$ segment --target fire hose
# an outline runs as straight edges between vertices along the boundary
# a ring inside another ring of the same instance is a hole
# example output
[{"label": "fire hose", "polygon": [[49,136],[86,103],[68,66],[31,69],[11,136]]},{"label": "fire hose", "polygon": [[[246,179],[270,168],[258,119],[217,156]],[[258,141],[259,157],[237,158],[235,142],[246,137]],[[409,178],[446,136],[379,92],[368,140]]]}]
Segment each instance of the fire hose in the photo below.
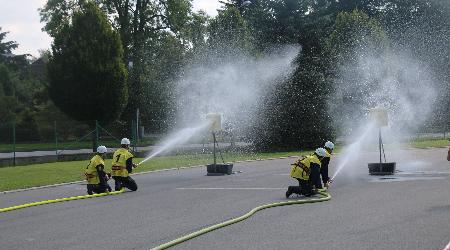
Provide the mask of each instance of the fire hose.
[{"label": "fire hose", "polygon": [[[302,204],[314,203],[326,201],[330,200],[331,198],[330,194],[324,189],[318,191],[318,193],[322,198],[305,199],[267,204],[256,207],[247,213],[243,215],[226,221],[221,223],[210,226],[189,234],[176,239],[171,241],[152,248],[152,250],[156,250],[165,249],[179,244],[183,242],[218,229],[224,227],[237,223],[244,220],[248,218],[257,212],[265,209],[274,207],[291,205]],[[76,196],[43,201],[28,203],[4,208],[0,208],[0,213],[5,212],[36,206],[55,203],[76,200],[93,198],[110,195],[116,195],[124,192],[124,188],[123,190],[117,191],[90,195]]]},{"label": "fire hose", "polygon": [[88,199],[93,198],[110,195],[114,195],[119,194],[124,192],[123,188],[123,190],[104,193],[89,195],[76,196],[64,198],[34,202],[30,203],[3,208],[0,208],[0,213],[7,212],[20,209],[36,206],[55,203],[68,201],[84,199]]},{"label": "fire hose", "polygon": [[281,206],[300,204],[314,203],[326,201],[330,200],[331,198],[330,194],[324,189],[318,191],[318,195],[322,196],[321,198],[305,199],[267,204],[256,207],[247,213],[243,215],[226,221],[221,223],[210,226],[189,234],[176,239],[171,241],[152,248],[152,250],[159,250],[166,249],[204,234],[208,233],[217,229],[231,225],[244,220],[248,218],[257,212],[264,209]]}]

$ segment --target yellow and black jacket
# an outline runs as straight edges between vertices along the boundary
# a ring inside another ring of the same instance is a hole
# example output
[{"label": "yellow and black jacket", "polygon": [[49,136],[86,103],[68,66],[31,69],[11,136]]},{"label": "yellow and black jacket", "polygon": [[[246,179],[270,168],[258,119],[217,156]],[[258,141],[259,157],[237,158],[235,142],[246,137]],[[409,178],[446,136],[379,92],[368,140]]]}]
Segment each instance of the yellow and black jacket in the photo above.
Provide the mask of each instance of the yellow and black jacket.
[{"label": "yellow and black jacket", "polygon": [[113,156],[112,161],[112,176],[128,177],[130,175],[128,174],[132,172],[132,159],[134,156],[128,150],[124,148],[119,148],[121,149],[116,150]]},{"label": "yellow and black jacket", "polygon": [[319,168],[320,170],[321,163],[317,155],[313,154],[312,154],[298,160],[293,164],[292,165],[290,176],[294,178],[308,181],[310,178],[311,170],[314,166]]},{"label": "yellow and black jacket", "polygon": [[90,161],[88,165],[85,170],[85,174],[88,184],[99,184],[101,181],[99,174],[99,172],[103,172],[104,166],[104,161],[99,155],[95,155]]}]

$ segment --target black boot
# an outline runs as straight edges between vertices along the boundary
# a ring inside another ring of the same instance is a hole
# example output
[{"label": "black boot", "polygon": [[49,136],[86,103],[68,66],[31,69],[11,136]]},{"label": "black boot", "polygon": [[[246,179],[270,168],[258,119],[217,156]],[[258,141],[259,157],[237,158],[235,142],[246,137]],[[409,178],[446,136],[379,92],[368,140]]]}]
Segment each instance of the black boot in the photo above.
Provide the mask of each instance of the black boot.
[{"label": "black boot", "polygon": [[120,191],[121,190],[123,185],[122,184],[120,180],[116,179],[115,180],[115,191]]},{"label": "black boot", "polygon": [[286,198],[290,198],[289,197],[293,192],[292,193],[293,186],[289,186],[287,191],[286,192]]},{"label": "black boot", "polygon": [[91,184],[87,184],[87,191],[88,195],[93,195],[93,189]]},{"label": "black boot", "polygon": [[314,195],[314,193],[312,189],[310,187],[309,189],[303,190],[302,193],[304,196],[309,197],[313,195]]},{"label": "black boot", "polygon": [[293,186],[291,192],[297,194],[297,195],[301,195],[301,187],[297,186]]}]

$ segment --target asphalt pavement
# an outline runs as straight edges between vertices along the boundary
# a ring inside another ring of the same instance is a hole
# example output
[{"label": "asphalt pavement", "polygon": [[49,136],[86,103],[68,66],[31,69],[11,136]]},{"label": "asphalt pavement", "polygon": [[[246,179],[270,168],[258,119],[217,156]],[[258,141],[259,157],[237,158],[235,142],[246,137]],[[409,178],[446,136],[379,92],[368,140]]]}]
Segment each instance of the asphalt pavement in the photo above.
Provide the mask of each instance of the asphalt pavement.
[{"label": "asphalt pavement", "polygon": [[[326,202],[270,208],[259,212],[245,221],[217,230],[180,244],[172,249],[424,249],[442,249],[450,242],[450,163],[446,161],[446,149],[387,151],[388,159],[397,162],[398,172],[393,176],[368,176],[367,162],[377,162],[377,153],[365,153],[351,161],[336,178],[330,191],[332,199]],[[39,206],[0,214],[0,249],[148,249],[208,226],[239,216],[262,204],[286,201],[284,194],[287,187],[296,183],[289,177],[290,165],[295,159],[281,159],[253,162],[237,163],[233,169],[237,173],[227,176],[206,176],[206,167],[159,172],[133,176],[139,186],[138,192],[128,192],[118,195]],[[71,184],[62,186],[19,192],[0,194],[0,208],[29,202],[85,194],[84,184]],[[337,155],[332,158],[330,165],[332,172],[343,156]]]}]

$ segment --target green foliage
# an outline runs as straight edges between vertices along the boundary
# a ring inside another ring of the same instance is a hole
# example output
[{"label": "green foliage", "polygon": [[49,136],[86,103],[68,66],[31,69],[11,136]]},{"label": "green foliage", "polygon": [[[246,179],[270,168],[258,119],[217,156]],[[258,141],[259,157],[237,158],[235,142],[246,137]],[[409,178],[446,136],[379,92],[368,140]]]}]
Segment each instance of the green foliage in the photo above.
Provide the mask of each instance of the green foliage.
[{"label": "green foliage", "polygon": [[[374,103],[368,103],[372,100],[368,97],[380,86],[379,80],[375,77],[367,77],[365,66],[362,60],[369,58],[383,62],[388,54],[389,49],[389,45],[386,33],[381,27],[381,24],[358,9],[348,13],[344,12],[338,14],[330,36],[326,39],[324,48],[327,61],[328,82],[333,83],[335,93],[344,93],[338,98],[334,98],[332,107],[330,105],[330,112],[336,125],[340,125],[348,123],[357,117],[363,117],[365,112],[364,107],[379,105]],[[335,110],[337,107],[352,107],[351,110]],[[352,86],[345,88],[343,86]],[[356,92],[360,94],[351,94]]]},{"label": "green foliage", "polygon": [[34,120],[34,110],[38,110],[37,102],[35,102],[37,94],[43,91],[43,84],[32,75],[30,65],[26,59],[26,55],[15,55],[11,54],[12,50],[17,48],[18,44],[14,42],[4,42],[5,36],[8,32],[4,32],[0,34],[0,134],[2,134],[1,141],[8,142],[12,142],[12,130],[13,124],[19,124],[19,128],[16,132],[17,136],[16,140],[35,140],[39,139],[39,134],[37,128],[37,124]]},{"label": "green foliage", "polygon": [[25,109],[21,115],[21,120],[17,123],[16,128],[16,140],[19,141],[25,141],[29,142],[34,141],[38,141],[41,139],[39,133],[39,128],[34,115],[29,109]]},{"label": "green foliage", "polygon": [[142,80],[144,84],[145,88],[143,101],[144,105],[140,109],[142,119],[142,123],[146,125],[146,129],[155,132],[166,132],[169,128],[168,124],[172,124],[175,115],[173,107],[175,98],[173,89],[177,87],[172,83],[179,74],[179,70],[184,63],[184,54],[186,49],[176,37],[168,32],[162,35],[152,43],[146,46],[145,57],[145,69]]},{"label": "green foliage", "polygon": [[13,52],[11,51],[15,49],[19,46],[18,45],[16,42],[12,41],[3,42],[3,41],[6,37],[6,35],[10,32],[1,32],[2,28],[0,26],[0,58],[2,58],[4,54],[8,54]]},{"label": "green foliage", "polygon": [[123,51],[118,33],[113,30],[106,17],[95,4],[90,2],[85,4],[82,10],[76,12],[72,19],[72,23],[64,26],[61,31],[57,33],[52,49],[53,55],[49,61],[48,70],[51,98],[60,109],[75,119],[82,121],[91,120],[110,121],[118,118],[126,103],[128,97],[126,80],[127,74],[123,60]]},{"label": "green foliage", "polygon": [[124,120],[130,120],[137,108],[144,109],[147,104],[145,103],[146,97],[145,92],[148,88],[143,81],[145,77],[145,73],[151,65],[144,65],[143,62],[147,60],[143,57],[146,53],[160,38],[168,30],[177,36],[181,36],[183,27],[188,20],[191,7],[191,0],[133,0],[129,1],[119,0],[103,0],[99,1],[104,5],[107,13],[114,21],[114,25],[120,33],[124,49],[124,60],[133,62],[133,67],[130,71],[129,82],[129,92],[130,98],[123,116]]},{"label": "green foliage", "polygon": [[385,33],[378,22],[359,10],[355,10],[350,13],[343,12],[338,14],[332,32],[326,41],[325,48],[327,54],[335,64],[331,66],[336,66],[337,63],[349,60],[358,60],[357,56],[368,51],[374,55],[383,55],[387,48],[387,38]]},{"label": "green foliage", "polygon": [[2,64],[0,64],[0,96],[14,96],[15,93],[14,80],[11,72],[6,65]]},{"label": "green foliage", "polygon": [[205,49],[207,37],[208,23],[209,25],[210,18],[205,12],[201,11],[197,13],[193,13],[183,32],[183,37],[192,44],[191,52],[195,53],[203,49]]},{"label": "green foliage", "polygon": [[[261,144],[276,147],[316,146],[333,134],[329,124],[330,118],[327,114],[325,102],[336,83],[353,79],[357,89],[358,70],[357,59],[362,56],[384,57],[390,48],[394,51],[404,51],[420,59],[439,75],[442,103],[436,117],[443,123],[448,123],[448,113],[450,68],[450,3],[446,0],[369,0],[347,1],[324,0],[314,1],[282,0],[251,0],[251,5],[243,6],[243,0],[223,0],[224,5],[218,16],[211,19],[204,13],[192,13],[190,0],[96,0],[95,2],[109,17],[122,40],[124,52],[123,63],[133,62],[129,80],[128,90],[130,97],[125,118],[129,120],[136,108],[140,108],[143,120],[148,121],[153,129],[168,127],[166,123],[176,110],[173,104],[172,78],[176,77],[183,65],[197,59],[208,65],[210,58],[207,53],[216,50],[218,57],[231,57],[243,53],[257,55],[277,44],[299,44],[303,47],[296,61],[298,67],[293,76],[274,92],[276,98],[266,102],[266,124],[261,137],[267,136]],[[70,26],[72,16],[81,9],[85,0],[48,0],[41,12],[41,20],[46,23],[45,30],[53,36]],[[18,79],[21,75],[15,70],[8,73],[17,92],[17,99],[29,105],[24,90],[36,87],[35,82],[19,83]],[[363,89],[359,94],[343,101],[359,102],[367,93],[368,89]],[[339,79],[337,74],[345,70],[350,79]],[[391,38],[392,43],[388,43],[387,37]],[[17,112],[23,114],[23,108]]]},{"label": "green foliage", "polygon": [[169,27],[170,25],[171,30],[177,33],[184,29],[184,25],[189,21],[189,18],[188,13],[190,13],[192,6],[191,2],[186,0],[167,0],[167,5],[166,3],[167,9],[166,8],[167,23]]},{"label": "green foliage", "polygon": [[6,37],[6,35],[10,32],[1,32],[1,26],[0,29],[0,64],[4,64],[6,65],[11,69],[15,70],[19,70],[25,68],[28,64],[26,57],[29,55],[16,55],[12,54],[12,51],[18,47],[18,44],[14,41],[4,41]]},{"label": "green foliage", "polygon": [[43,8],[40,8],[39,11],[41,18],[41,22],[46,23],[42,30],[47,32],[50,36],[55,37],[63,29],[64,25],[69,24],[74,12],[80,10],[82,6],[86,1],[82,0],[47,0],[47,1]]},{"label": "green foliage", "polygon": [[9,96],[5,96],[0,98],[0,123],[8,123],[13,122],[17,120],[17,116],[23,109],[23,105],[20,103],[18,101],[15,97]]},{"label": "green foliage", "polygon": [[321,58],[311,57],[304,53],[300,52],[297,58],[297,67],[291,78],[285,83],[281,83],[273,95],[267,100],[267,104],[265,108],[263,123],[256,131],[256,145],[266,150],[271,149],[291,149],[306,148],[311,149],[321,146],[328,140],[333,140],[334,136],[334,132],[331,126],[331,121],[327,111],[327,98],[330,91],[330,86],[326,79],[324,69],[320,66]]},{"label": "green foliage", "polygon": [[211,49],[220,55],[234,54],[235,55],[239,52],[247,53],[252,50],[252,38],[247,23],[236,8],[228,8],[228,9],[221,11],[217,17],[212,20],[208,28],[209,34],[208,43]]}]

